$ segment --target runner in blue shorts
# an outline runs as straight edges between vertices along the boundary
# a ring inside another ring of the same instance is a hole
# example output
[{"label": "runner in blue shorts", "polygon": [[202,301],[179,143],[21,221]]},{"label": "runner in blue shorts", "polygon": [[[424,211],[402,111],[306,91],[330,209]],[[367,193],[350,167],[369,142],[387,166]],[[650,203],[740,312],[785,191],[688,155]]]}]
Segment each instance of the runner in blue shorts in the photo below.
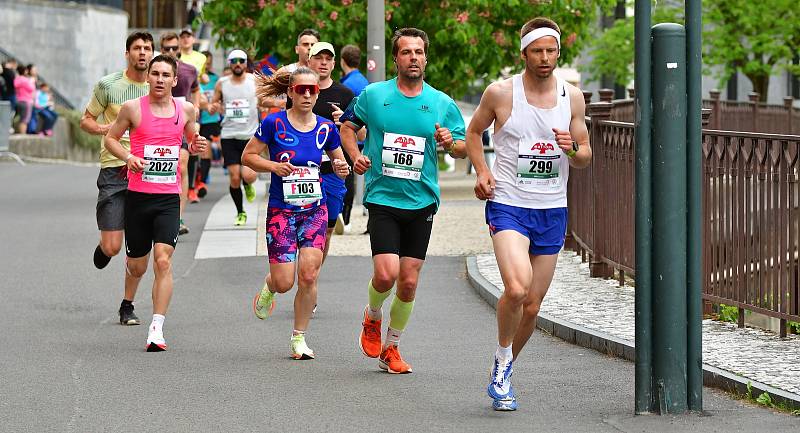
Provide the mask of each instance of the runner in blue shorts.
[{"label": "runner in blue shorts", "polygon": [[[270,267],[263,288],[254,296],[253,309],[259,319],[266,319],[274,309],[276,293],[285,293],[292,289],[297,274],[298,286],[294,304],[294,325],[290,342],[292,359],[314,359],[314,353],[306,344],[305,335],[317,297],[317,281],[322,261],[328,211],[320,171],[323,151],[329,156],[335,173],[342,179],[351,171],[344,159],[336,126],[330,121],[314,114],[312,110],[319,93],[319,76],[313,71],[303,66],[292,72],[279,72],[270,77],[258,76],[257,91],[259,97],[274,97],[285,93],[295,104],[288,110],[271,114],[264,119],[246,146],[242,155],[242,163],[256,171],[272,173],[267,214],[267,244]],[[260,156],[263,151],[269,151],[269,160]]]},{"label": "runner in blue shorts", "polygon": [[[477,199],[486,200],[486,219],[492,238],[496,258],[505,288],[497,304],[498,342],[488,392],[495,410],[508,411],[517,409],[517,400],[510,381],[513,362],[534,331],[539,308],[552,280],[559,252],[563,245],[567,218],[567,181],[570,167],[583,168],[590,164],[592,155],[584,116],[585,104],[581,91],[552,74],[560,53],[560,29],[556,23],[546,18],[534,18],[521,28],[521,57],[526,67],[522,73],[488,86],[467,130],[467,151],[477,174],[475,192]],[[494,122],[495,163],[490,172],[483,154],[482,133]]]}]

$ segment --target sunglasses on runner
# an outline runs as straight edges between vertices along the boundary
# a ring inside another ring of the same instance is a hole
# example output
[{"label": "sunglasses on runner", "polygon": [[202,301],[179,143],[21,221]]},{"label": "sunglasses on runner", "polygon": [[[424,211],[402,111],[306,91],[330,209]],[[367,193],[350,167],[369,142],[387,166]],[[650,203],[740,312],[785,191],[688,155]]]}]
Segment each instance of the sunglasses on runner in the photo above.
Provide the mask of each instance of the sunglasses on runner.
[{"label": "sunglasses on runner", "polygon": [[312,85],[306,84],[298,84],[290,87],[294,92],[298,94],[303,95],[307,92],[312,95],[319,93],[319,86],[316,84]]},{"label": "sunglasses on runner", "polygon": [[178,44],[174,46],[162,46],[162,51],[177,51],[179,48]]},{"label": "sunglasses on runner", "polygon": [[229,60],[230,64],[246,64],[247,60],[242,58],[234,58]]}]

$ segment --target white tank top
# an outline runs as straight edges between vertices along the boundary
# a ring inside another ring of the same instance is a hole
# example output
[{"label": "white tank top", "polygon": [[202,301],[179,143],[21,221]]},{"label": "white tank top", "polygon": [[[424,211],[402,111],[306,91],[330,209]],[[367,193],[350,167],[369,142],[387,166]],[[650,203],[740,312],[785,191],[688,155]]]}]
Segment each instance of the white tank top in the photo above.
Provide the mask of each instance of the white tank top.
[{"label": "white tank top", "polygon": [[568,157],[556,144],[553,129],[569,130],[572,115],[569,93],[566,83],[561,78],[556,79],[557,93],[557,103],[555,107],[547,109],[536,107],[528,103],[524,91],[522,75],[517,74],[512,79],[512,112],[506,123],[494,134],[495,160],[492,171],[496,181],[496,187],[493,201],[507,205],[535,209],[567,207],[567,185],[569,173]]},{"label": "white tank top", "polygon": [[221,123],[221,138],[229,139],[248,140],[253,136],[260,123],[257,102],[255,80],[252,74],[246,73],[242,84],[234,84],[229,77],[220,78],[222,97],[223,113],[224,117]]}]

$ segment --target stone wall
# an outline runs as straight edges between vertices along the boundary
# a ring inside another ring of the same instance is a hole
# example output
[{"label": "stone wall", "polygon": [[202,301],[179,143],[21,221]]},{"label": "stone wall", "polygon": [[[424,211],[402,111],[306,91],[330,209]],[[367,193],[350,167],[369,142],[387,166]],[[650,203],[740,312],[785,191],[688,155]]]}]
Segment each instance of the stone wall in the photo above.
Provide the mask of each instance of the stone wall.
[{"label": "stone wall", "polygon": [[128,32],[128,15],[122,10],[101,6],[40,0],[0,0],[0,47],[23,63],[32,63],[37,66],[40,77],[48,82],[71,102],[77,109],[82,111],[89,99],[93,86],[102,76],[125,67],[125,42]]},{"label": "stone wall", "polygon": [[70,125],[64,118],[59,118],[53,130],[53,135],[49,137],[25,134],[12,134],[9,140],[9,150],[22,158],[29,157],[89,163],[97,163],[99,159],[99,149],[83,149],[72,144]]}]

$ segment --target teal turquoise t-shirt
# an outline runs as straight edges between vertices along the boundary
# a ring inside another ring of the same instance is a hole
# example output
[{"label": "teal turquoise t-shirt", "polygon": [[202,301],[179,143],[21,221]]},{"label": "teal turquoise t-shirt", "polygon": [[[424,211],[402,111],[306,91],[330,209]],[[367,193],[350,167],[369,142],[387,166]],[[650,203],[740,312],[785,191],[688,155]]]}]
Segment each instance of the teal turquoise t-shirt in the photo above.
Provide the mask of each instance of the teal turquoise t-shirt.
[{"label": "teal turquoise t-shirt", "polygon": [[453,99],[424,82],[422,93],[412,98],[402,94],[397,87],[397,78],[387,81],[370,84],[351,104],[341,118],[367,128],[367,139],[362,153],[371,160],[371,167],[365,174],[365,203],[384,205],[404,209],[421,209],[435,203],[437,208],[440,202],[440,192],[438,181],[437,145],[434,136],[436,122],[450,130],[454,140],[465,140],[465,124],[460,111]]},{"label": "teal turquoise t-shirt", "polygon": [[[219,78],[218,76],[212,72],[208,72],[209,82],[205,84],[200,83],[201,92],[203,92],[210,104],[213,100],[215,86]],[[216,123],[221,121],[221,115],[217,113],[213,115],[209,114],[206,110],[201,110],[201,116],[200,123],[203,124]]]}]

